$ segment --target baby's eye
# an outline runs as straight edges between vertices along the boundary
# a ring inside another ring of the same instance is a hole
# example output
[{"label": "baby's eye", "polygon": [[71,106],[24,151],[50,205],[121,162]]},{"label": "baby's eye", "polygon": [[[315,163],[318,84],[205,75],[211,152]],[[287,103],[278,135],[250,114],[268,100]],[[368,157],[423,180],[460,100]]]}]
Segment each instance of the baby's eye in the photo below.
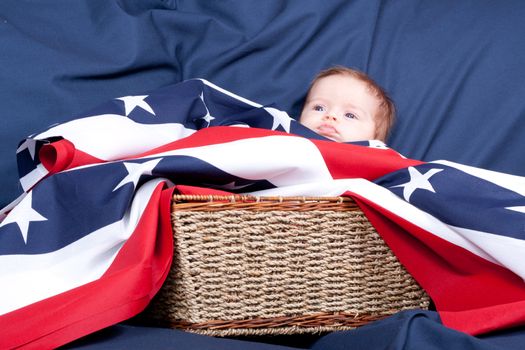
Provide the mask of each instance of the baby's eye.
[{"label": "baby's eye", "polygon": [[314,105],[313,108],[314,111],[324,111],[325,109],[325,107],[321,105]]},{"label": "baby's eye", "polygon": [[351,119],[358,119],[356,115],[352,113],[346,113],[345,116],[346,118]]}]

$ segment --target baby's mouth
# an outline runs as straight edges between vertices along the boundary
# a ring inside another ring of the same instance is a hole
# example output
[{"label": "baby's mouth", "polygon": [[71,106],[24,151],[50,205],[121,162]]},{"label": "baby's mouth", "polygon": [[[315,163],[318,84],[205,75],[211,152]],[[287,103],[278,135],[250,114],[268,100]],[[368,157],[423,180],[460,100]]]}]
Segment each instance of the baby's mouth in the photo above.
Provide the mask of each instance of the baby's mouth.
[{"label": "baby's mouth", "polygon": [[318,133],[324,136],[334,136],[337,134],[337,130],[332,126],[328,124],[321,124],[317,129]]}]

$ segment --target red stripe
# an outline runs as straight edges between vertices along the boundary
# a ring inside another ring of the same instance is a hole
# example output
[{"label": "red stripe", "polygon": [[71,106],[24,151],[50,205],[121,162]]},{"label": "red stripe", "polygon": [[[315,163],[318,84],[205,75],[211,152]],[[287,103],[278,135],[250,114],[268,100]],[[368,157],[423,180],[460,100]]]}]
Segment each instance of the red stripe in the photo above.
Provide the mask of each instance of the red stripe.
[{"label": "red stripe", "polygon": [[207,146],[235,141],[245,139],[279,135],[277,136],[298,137],[298,136],[282,132],[256,128],[248,128],[225,126],[223,127],[215,127],[202,129],[185,138],[169,143],[138,155],[134,155],[133,159],[168,151],[194,147]]},{"label": "red stripe", "polygon": [[170,268],[173,247],[170,214],[170,206],[171,190],[162,191],[163,184],[158,184],[131,238],[124,244],[112,265],[101,278],[85,285],[4,315],[0,317],[0,327],[2,334],[0,338],[0,348],[24,347],[29,348],[54,348],[98,330],[129,318],[143,310],[164,281]]},{"label": "red stripe", "polygon": [[321,152],[327,167],[334,179],[363,178],[369,180],[374,180],[389,173],[411,166],[414,166],[425,163],[420,161],[401,157],[398,153],[390,149],[381,149],[365,146],[337,143],[330,141],[324,141],[312,140]]},{"label": "red stripe", "polygon": [[[455,312],[441,311],[439,312],[442,322],[449,327],[462,330],[467,333],[475,335],[482,334],[507,328],[521,326],[525,324],[525,300],[520,301],[519,300],[506,304],[494,305],[487,307],[469,310],[462,312]],[[485,293],[483,289],[480,293]]]},{"label": "red stripe", "polygon": [[[346,193],[355,199],[373,225],[407,270],[427,292],[434,302],[444,324],[449,327],[472,334],[476,334],[510,325],[525,324],[525,309],[517,307],[524,305],[525,289],[521,278],[505,268],[490,262],[464,249],[434,235],[367,200],[352,193]],[[504,312],[504,317],[493,317],[496,311]]]},{"label": "red stripe", "polygon": [[78,166],[92,164],[103,163],[105,161],[90,155],[75,148],[74,143],[64,139],[43,146],[39,152],[39,159],[45,168],[49,171],[50,175],[64,170],[71,169]]}]

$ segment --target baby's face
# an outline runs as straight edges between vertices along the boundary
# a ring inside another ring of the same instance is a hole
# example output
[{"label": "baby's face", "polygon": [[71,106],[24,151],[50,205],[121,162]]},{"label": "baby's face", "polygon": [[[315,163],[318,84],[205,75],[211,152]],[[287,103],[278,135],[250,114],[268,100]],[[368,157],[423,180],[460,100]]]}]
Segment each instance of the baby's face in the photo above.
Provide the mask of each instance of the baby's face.
[{"label": "baby's face", "polygon": [[299,122],[319,134],[337,142],[348,142],[374,139],[376,135],[376,126],[375,119],[379,106],[379,100],[369,92],[367,85],[363,82],[351,76],[343,75],[333,75],[322,78],[315,83],[310,91],[300,117]]}]

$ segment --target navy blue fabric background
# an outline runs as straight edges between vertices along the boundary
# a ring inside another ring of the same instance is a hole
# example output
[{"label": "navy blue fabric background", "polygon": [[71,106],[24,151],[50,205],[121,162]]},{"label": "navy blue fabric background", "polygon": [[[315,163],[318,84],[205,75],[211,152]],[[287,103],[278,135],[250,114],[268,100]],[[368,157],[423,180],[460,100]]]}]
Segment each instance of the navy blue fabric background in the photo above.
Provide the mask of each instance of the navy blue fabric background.
[{"label": "navy blue fabric background", "polygon": [[390,1],[370,0],[342,1],[302,0],[230,1],[182,0],[178,1],[146,0],[125,1],[105,0],[2,0],[0,4],[0,187],[0,207],[12,200],[20,190],[17,181],[15,151],[20,139],[53,123],[66,120],[111,98],[144,92],[189,78],[202,77],[236,93],[264,104],[273,104],[297,117],[309,82],[320,69],[335,64],[342,64],[366,71],[390,92],[398,107],[398,121],[389,143],[394,148],[409,157],[425,160],[446,159],[525,176],[522,150],[525,144],[525,83],[525,47],[522,40],[525,35],[525,4],[519,0],[501,2],[494,0],[437,1],[403,0]]},{"label": "navy blue fabric background", "polygon": [[21,191],[17,179],[15,152],[19,140],[54,123],[67,120],[112,98],[145,92],[190,78],[201,77],[240,95],[264,104],[273,104],[295,116],[299,113],[309,82],[320,69],[336,64],[358,68],[368,73],[391,94],[398,108],[398,121],[388,144],[408,157],[426,160],[444,159],[525,176],[524,148],[525,144],[525,44],[525,3],[520,0],[440,0],[353,0],[264,0],[213,1],[203,0],[40,0],[1,0],[0,5],[0,208],[14,199]]}]

